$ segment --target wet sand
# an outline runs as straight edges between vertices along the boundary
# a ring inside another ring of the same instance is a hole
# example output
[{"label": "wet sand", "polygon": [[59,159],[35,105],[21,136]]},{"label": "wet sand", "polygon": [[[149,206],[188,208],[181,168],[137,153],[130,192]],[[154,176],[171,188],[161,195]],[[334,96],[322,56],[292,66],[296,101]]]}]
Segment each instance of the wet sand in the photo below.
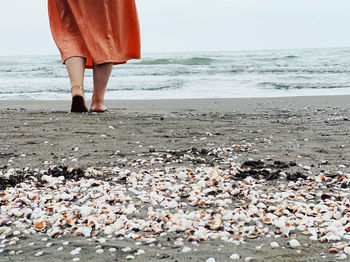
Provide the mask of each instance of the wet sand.
[{"label": "wet sand", "polygon": [[[116,167],[140,170],[143,166],[127,164],[132,160],[149,159],[153,153],[182,152],[191,152],[229,146],[235,144],[253,143],[252,149],[236,154],[236,163],[242,163],[251,160],[281,161],[285,163],[296,163],[285,168],[285,172],[306,174],[306,170],[301,166],[309,166],[313,175],[326,170],[349,172],[350,142],[350,117],[349,106],[350,96],[329,96],[325,97],[304,97],[247,99],[149,100],[134,100],[106,101],[110,112],[103,114],[68,114],[69,101],[0,101],[1,124],[0,129],[0,167],[3,173],[11,168],[47,170],[51,165],[62,165],[84,169],[93,166],[96,170]],[[238,253],[243,259],[250,256],[259,261],[331,261],[336,259],[335,255],[327,252],[331,244],[311,240],[299,233],[297,238],[302,244],[300,254],[286,245],[290,238],[269,239],[265,237],[254,239],[247,239],[245,243],[238,246],[219,240],[201,241],[197,246],[185,241],[185,245],[193,249],[187,253],[181,252],[183,248],[174,246],[173,241],[182,234],[163,238],[154,246],[144,245],[136,246],[134,240],[114,237],[101,244],[94,242],[103,235],[89,241],[82,237],[66,235],[46,241],[41,241],[46,235],[22,235],[19,244],[2,247],[3,251],[0,255],[0,261],[72,261],[73,256],[69,253],[76,247],[82,247],[79,257],[81,261],[125,261],[125,257],[140,248],[146,253],[135,257],[135,261],[205,261],[212,256],[217,261],[230,261],[231,254]],[[152,167],[163,168],[167,166],[194,168],[202,164],[209,166],[221,165],[220,159],[203,155],[204,160],[186,160],[180,163],[155,163]],[[273,240],[280,244],[280,248],[272,249],[267,245]],[[96,245],[101,245],[105,252],[101,254],[95,254]],[[57,251],[64,241],[70,241],[70,245],[64,247],[63,251]],[[45,253],[41,256],[34,258],[34,254],[42,249]],[[23,250],[22,254],[8,254],[13,250]],[[122,252],[122,247],[131,247],[132,251]],[[106,251],[114,246],[117,250],[113,253]],[[45,247],[48,242],[54,243],[51,247]],[[255,248],[264,243],[261,249]],[[34,242],[34,246],[27,245]]]}]

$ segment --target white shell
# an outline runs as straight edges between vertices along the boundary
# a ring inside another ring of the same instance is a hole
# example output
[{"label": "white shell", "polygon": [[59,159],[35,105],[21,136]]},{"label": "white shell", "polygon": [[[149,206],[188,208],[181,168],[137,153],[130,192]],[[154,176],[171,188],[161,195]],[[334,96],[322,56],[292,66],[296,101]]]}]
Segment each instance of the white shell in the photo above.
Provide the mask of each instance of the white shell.
[{"label": "white shell", "polygon": [[280,245],[276,242],[271,242],[270,245],[271,248],[278,248],[279,246]]},{"label": "white shell", "polygon": [[288,242],[288,243],[291,248],[298,248],[300,246],[300,242],[298,240],[294,239],[293,239]]},{"label": "white shell", "polygon": [[345,247],[344,249],[344,253],[347,255],[350,255],[350,247]]},{"label": "white shell", "polygon": [[44,252],[42,251],[38,251],[37,254],[36,252],[34,256],[39,257],[37,256],[42,256]]},{"label": "white shell", "polygon": [[69,253],[72,255],[78,255],[80,253],[81,249],[79,246],[78,248],[76,248]]},{"label": "white shell", "polygon": [[185,247],[182,249],[182,253],[186,253],[191,251],[192,249],[189,247]]},{"label": "white shell", "polygon": [[240,255],[236,253],[235,253],[231,255],[230,258],[232,260],[239,260],[240,259]]}]

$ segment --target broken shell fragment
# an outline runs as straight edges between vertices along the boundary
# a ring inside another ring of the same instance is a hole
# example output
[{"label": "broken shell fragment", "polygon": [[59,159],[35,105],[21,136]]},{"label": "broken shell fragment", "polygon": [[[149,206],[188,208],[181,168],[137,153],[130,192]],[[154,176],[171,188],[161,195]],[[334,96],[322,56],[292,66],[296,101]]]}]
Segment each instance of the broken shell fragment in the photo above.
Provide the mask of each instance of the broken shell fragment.
[{"label": "broken shell fragment", "polygon": [[327,251],[330,253],[331,253],[335,254],[339,252],[337,248],[331,248]]},{"label": "broken shell fragment", "polygon": [[42,221],[34,223],[33,228],[37,231],[41,231],[45,229],[47,224],[45,221]]}]

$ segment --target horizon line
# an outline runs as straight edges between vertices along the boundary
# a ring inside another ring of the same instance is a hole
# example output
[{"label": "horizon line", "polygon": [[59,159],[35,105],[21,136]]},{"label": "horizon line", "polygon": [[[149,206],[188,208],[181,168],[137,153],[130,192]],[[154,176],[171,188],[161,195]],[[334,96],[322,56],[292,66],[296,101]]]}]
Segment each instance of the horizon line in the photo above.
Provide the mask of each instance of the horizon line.
[{"label": "horizon line", "polygon": [[[241,49],[209,50],[204,50],[200,51],[196,50],[182,51],[163,51],[159,52],[155,51],[151,51],[141,52],[141,57],[142,55],[153,54],[170,54],[175,53],[173,54],[180,53],[202,53],[209,52],[213,53],[218,52],[236,52],[253,51],[251,52],[258,51],[272,51],[293,50],[298,50],[319,49],[335,49],[350,48],[350,46],[331,46],[329,47],[307,47],[275,48],[264,48],[260,49],[254,48]],[[0,54],[0,58],[2,56],[60,56],[59,52],[55,54],[51,53],[35,54]]]}]

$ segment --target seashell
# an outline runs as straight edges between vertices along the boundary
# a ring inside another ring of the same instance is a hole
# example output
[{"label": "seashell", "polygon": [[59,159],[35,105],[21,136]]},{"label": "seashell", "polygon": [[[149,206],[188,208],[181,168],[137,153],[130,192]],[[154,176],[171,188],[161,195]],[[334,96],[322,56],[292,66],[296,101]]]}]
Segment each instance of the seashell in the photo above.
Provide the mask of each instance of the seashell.
[{"label": "seashell", "polygon": [[259,234],[255,232],[251,232],[253,233],[250,233],[246,236],[251,239],[255,239],[259,237]]},{"label": "seashell", "polygon": [[187,236],[191,235],[191,230],[185,230],[185,235],[189,235]]},{"label": "seashell", "polygon": [[61,230],[57,228],[53,228],[49,234],[49,236],[53,238],[57,237],[62,234]]},{"label": "seashell", "polygon": [[15,209],[12,214],[17,217],[22,217],[24,214],[24,209]]},{"label": "seashell", "polygon": [[8,201],[14,197],[10,194],[6,194],[8,195],[3,196],[2,201],[4,202]]},{"label": "seashell", "polygon": [[324,236],[319,239],[319,240],[321,243],[325,243],[329,241],[328,240],[326,236]]},{"label": "seashell", "polygon": [[324,236],[328,241],[340,241],[341,239],[341,237],[335,233],[332,232],[328,233],[328,234]]},{"label": "seashell", "polygon": [[187,238],[187,241],[190,242],[199,242],[199,239],[193,236],[191,236]]},{"label": "seashell", "polygon": [[1,227],[7,224],[8,222],[9,221],[5,219],[1,219],[0,222],[0,227]]},{"label": "seashell", "polygon": [[337,211],[339,212],[337,212],[332,216],[336,219],[339,220],[343,217],[342,216],[341,212]]},{"label": "seashell", "polygon": [[231,260],[239,260],[240,259],[240,255],[236,253],[234,255],[233,253],[230,257]]},{"label": "seashell", "polygon": [[145,254],[145,251],[142,249],[138,249],[136,253],[133,254],[138,255]]},{"label": "seashell", "polygon": [[273,212],[277,210],[278,208],[275,206],[269,206],[267,210],[269,212]]},{"label": "seashell", "polygon": [[343,242],[338,242],[340,243],[332,243],[332,247],[341,249],[345,249],[346,246],[347,248],[348,244]]},{"label": "seashell", "polygon": [[274,213],[276,215],[280,217],[283,215],[283,210],[284,212],[283,208],[281,208],[277,209]]},{"label": "seashell", "polygon": [[265,218],[261,221],[265,224],[269,224],[267,225],[272,224],[272,219],[267,217]]},{"label": "seashell", "polygon": [[177,175],[178,178],[181,179],[186,179],[187,177],[187,173],[185,172],[179,172]]},{"label": "seashell", "polygon": [[123,252],[127,252],[131,251],[131,248],[130,247],[126,247],[122,249]]},{"label": "seashell", "polygon": [[305,231],[306,230],[306,226],[304,225],[298,225],[297,228],[297,230],[301,231]]},{"label": "seashell", "polygon": [[7,237],[12,235],[13,233],[12,234],[12,229],[9,227],[1,227],[0,229],[0,233],[5,236]]},{"label": "seashell", "polygon": [[315,221],[319,223],[323,223],[323,217],[321,215],[317,215],[315,218]]},{"label": "seashell", "polygon": [[309,237],[310,240],[314,240],[314,241],[318,240],[318,239],[317,235],[313,235]]},{"label": "seashell", "polygon": [[78,255],[80,253],[81,249],[79,246],[78,248],[76,248],[69,253],[72,255]]},{"label": "seashell", "polygon": [[38,257],[43,255],[44,252],[42,251],[38,251],[37,254],[36,252],[34,256]]},{"label": "seashell", "polygon": [[84,218],[88,217],[88,216],[93,214],[95,211],[94,207],[90,207],[86,205],[83,206],[79,208],[81,209],[79,211],[82,218]]},{"label": "seashell", "polygon": [[181,241],[183,240],[177,240],[175,241],[174,242],[174,246],[176,247],[180,247],[184,245],[185,244]]},{"label": "seashell", "polygon": [[332,253],[335,254],[339,252],[337,248],[330,248],[328,251],[328,253]]},{"label": "seashell", "polygon": [[190,252],[192,249],[189,247],[183,247],[182,251],[180,252],[185,253]]},{"label": "seashell", "polygon": [[283,237],[289,237],[289,232],[290,234],[291,227],[282,227],[281,229],[281,233]]},{"label": "seashell", "polygon": [[98,235],[98,231],[93,229],[89,227],[84,227],[84,228],[81,233],[82,233],[84,237],[94,237]]},{"label": "seashell", "polygon": [[257,232],[260,234],[264,234],[265,233],[265,229],[259,228],[258,227]]},{"label": "seashell", "polygon": [[296,248],[300,246],[300,242],[299,241],[295,239],[291,239],[288,243],[288,245],[292,248]]},{"label": "seashell", "polygon": [[73,198],[72,194],[63,193],[63,195],[62,193],[59,197],[59,200],[68,201],[72,200]]},{"label": "seashell", "polygon": [[303,232],[302,230],[302,234],[305,235],[311,236],[311,234],[308,230],[304,230]]},{"label": "seashell", "polygon": [[141,238],[142,236],[142,234],[139,234],[134,236],[134,240],[137,240]]},{"label": "seashell", "polygon": [[344,253],[348,255],[350,255],[350,246],[349,248],[348,246],[344,248]]},{"label": "seashell", "polygon": [[278,248],[279,246],[280,245],[276,242],[271,242],[270,245],[271,248]]},{"label": "seashell", "polygon": [[347,255],[343,253],[341,254],[339,254],[338,258],[339,260],[343,260],[347,258]]},{"label": "seashell", "polygon": [[148,245],[153,243],[157,240],[155,238],[148,238],[147,240],[146,238],[145,244],[146,244]]},{"label": "seashell", "polygon": [[45,221],[39,221],[41,222],[36,222],[33,226],[33,228],[37,231],[41,231],[45,229],[47,224]]},{"label": "seashell", "polygon": [[260,202],[255,206],[262,209],[266,209],[267,207],[264,203]]},{"label": "seashell", "polygon": [[15,242],[16,243],[20,241],[21,240],[17,237],[14,237],[10,239],[11,242]]},{"label": "seashell", "polygon": [[240,241],[240,242],[244,240],[245,239],[241,236],[235,236],[233,237],[236,241]]},{"label": "seashell", "polygon": [[77,219],[76,218],[74,219],[70,219],[68,218],[65,220],[68,225],[73,227],[74,226],[76,225]]},{"label": "seashell", "polygon": [[106,226],[104,230],[104,234],[108,235],[112,235],[114,231],[114,229],[110,226]]}]

